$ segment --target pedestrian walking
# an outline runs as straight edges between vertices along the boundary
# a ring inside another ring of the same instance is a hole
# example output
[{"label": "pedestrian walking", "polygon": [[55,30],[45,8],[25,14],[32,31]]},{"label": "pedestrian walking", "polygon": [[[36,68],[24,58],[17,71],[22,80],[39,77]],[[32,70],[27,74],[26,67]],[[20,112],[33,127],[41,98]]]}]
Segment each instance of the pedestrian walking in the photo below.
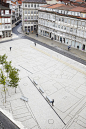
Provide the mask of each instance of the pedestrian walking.
[{"label": "pedestrian walking", "polygon": [[54,98],[52,101],[52,106],[54,106]]},{"label": "pedestrian walking", "polygon": [[71,45],[68,46],[68,52],[70,48],[71,50]]},{"label": "pedestrian walking", "polygon": [[11,50],[12,46],[11,48],[10,46],[10,52]]},{"label": "pedestrian walking", "polygon": [[53,37],[50,39],[53,40]]},{"label": "pedestrian walking", "polygon": [[36,47],[36,43],[34,43],[35,45]]}]

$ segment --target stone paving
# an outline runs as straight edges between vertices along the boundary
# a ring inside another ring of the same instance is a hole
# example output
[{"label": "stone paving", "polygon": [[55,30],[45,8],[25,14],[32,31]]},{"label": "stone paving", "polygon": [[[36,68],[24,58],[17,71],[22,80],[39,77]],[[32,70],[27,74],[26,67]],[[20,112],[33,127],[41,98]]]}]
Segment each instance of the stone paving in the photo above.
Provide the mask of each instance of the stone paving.
[{"label": "stone paving", "polygon": [[[0,107],[10,112],[13,116],[15,120],[22,122],[23,125],[28,129],[82,129],[86,128],[86,74],[86,66],[66,57],[53,51],[38,44],[35,47],[34,42],[26,39],[16,39],[18,40],[8,42],[1,44],[0,45],[0,55],[5,54],[8,56],[8,61],[12,60],[12,65],[20,70],[19,74],[20,78],[19,88],[18,86],[17,91],[16,95],[15,93],[15,89],[9,88],[8,87],[7,98],[7,104],[3,103],[4,97],[4,93],[2,92],[2,88],[0,85]],[[47,96],[52,100],[53,98],[55,102],[53,108],[52,106],[50,102],[49,104],[46,100],[46,96]],[[28,102],[24,102],[19,98],[23,95],[28,98]],[[39,91],[39,87],[43,89],[44,93],[40,93]],[[34,86],[33,81],[34,80],[36,81],[38,85]],[[12,51],[9,50],[10,45],[12,47]]]}]

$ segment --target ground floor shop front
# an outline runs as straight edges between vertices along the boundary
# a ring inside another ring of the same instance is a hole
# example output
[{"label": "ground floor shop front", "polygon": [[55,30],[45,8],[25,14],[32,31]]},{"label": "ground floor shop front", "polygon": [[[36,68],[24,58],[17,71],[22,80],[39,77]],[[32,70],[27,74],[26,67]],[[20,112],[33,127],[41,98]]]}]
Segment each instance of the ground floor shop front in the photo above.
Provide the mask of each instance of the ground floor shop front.
[{"label": "ground floor shop front", "polygon": [[86,51],[86,39],[81,38],[76,36],[65,33],[62,33],[58,31],[53,30],[55,31],[50,31],[46,30],[48,31],[42,29],[38,29],[38,33],[39,35],[44,36],[51,39],[52,40],[62,43],[68,46],[71,45],[71,47],[81,50]]},{"label": "ground floor shop front", "polygon": [[11,36],[11,31],[1,31],[0,34],[0,38],[12,37]]}]

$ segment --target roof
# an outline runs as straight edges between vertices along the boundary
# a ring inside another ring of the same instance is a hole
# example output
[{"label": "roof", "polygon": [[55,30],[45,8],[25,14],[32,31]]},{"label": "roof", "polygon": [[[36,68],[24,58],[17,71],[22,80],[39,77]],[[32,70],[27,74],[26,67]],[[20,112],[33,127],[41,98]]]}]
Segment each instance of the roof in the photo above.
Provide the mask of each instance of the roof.
[{"label": "roof", "polygon": [[45,8],[51,5],[49,4],[46,5],[40,6]]},{"label": "roof", "polygon": [[73,8],[74,8],[74,6],[68,5],[63,5],[65,6],[58,7],[58,9],[63,10],[67,10],[67,11]]},{"label": "roof", "polygon": [[56,8],[62,6],[66,6],[62,4],[54,4],[52,5],[51,5],[47,8],[53,8],[51,9]]},{"label": "roof", "polygon": [[0,9],[9,9],[9,7],[2,6],[0,3]]},{"label": "roof", "polygon": [[47,4],[46,1],[47,0],[24,0],[23,3],[42,3]]},{"label": "roof", "polygon": [[77,7],[70,9],[70,11],[79,12],[83,12],[84,11],[85,13],[86,9],[86,8],[82,7]]},{"label": "roof", "polygon": [[[11,120],[0,111],[0,128],[2,128],[3,127],[4,129],[21,129],[13,123]],[[2,127],[1,126],[2,126]]]}]

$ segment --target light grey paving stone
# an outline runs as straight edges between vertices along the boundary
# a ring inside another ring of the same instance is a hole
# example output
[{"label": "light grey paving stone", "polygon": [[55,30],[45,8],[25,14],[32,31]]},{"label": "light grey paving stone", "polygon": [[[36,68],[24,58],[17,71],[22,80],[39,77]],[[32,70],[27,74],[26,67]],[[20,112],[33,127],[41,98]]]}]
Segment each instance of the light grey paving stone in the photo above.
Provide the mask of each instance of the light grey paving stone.
[{"label": "light grey paving stone", "polygon": [[25,112],[27,113],[16,114],[15,113],[14,118],[17,119],[24,117],[31,116],[31,113],[29,112]]},{"label": "light grey paving stone", "polygon": [[65,112],[66,111],[79,101],[79,99],[67,92],[63,89],[62,88],[59,92],[58,90],[58,94],[56,93],[53,94],[49,97],[54,98],[55,102],[55,107],[57,107],[60,111]]},{"label": "light grey paving stone", "polygon": [[37,124],[33,118],[30,119],[22,122],[25,127],[30,128],[31,128],[37,125]]},{"label": "light grey paving stone", "polygon": [[86,122],[84,123],[83,121],[79,120],[77,120],[77,123],[83,127],[86,128]]},{"label": "light grey paving stone", "polygon": [[[16,99],[12,101],[11,100],[11,105],[13,110],[23,107],[26,107],[25,104],[26,103],[19,98],[17,99]],[[21,95],[20,96],[21,98]]]},{"label": "light grey paving stone", "polygon": [[16,119],[18,120],[22,122],[23,122],[32,118],[32,116],[30,114],[29,117],[27,112],[27,116]]},{"label": "light grey paving stone", "polygon": [[20,99],[21,95],[21,93],[16,93],[18,94],[14,93],[16,94],[11,95],[11,97],[7,98],[7,101],[11,101],[15,100]]},{"label": "light grey paving stone", "polygon": [[22,109],[15,110],[14,109],[13,114],[16,115],[28,112],[28,109],[26,108],[20,108]]},{"label": "light grey paving stone", "polygon": [[36,126],[35,126],[30,129],[40,129],[40,127]]},{"label": "light grey paving stone", "polygon": [[71,123],[73,124],[67,129],[84,129],[84,127],[75,122]]},{"label": "light grey paving stone", "polygon": [[67,124],[71,119],[72,118],[68,115],[64,120],[65,123]]},{"label": "light grey paving stone", "polygon": [[78,120],[79,120],[83,122],[83,124],[84,122],[86,126],[86,118],[84,118],[80,116],[79,115]]}]

